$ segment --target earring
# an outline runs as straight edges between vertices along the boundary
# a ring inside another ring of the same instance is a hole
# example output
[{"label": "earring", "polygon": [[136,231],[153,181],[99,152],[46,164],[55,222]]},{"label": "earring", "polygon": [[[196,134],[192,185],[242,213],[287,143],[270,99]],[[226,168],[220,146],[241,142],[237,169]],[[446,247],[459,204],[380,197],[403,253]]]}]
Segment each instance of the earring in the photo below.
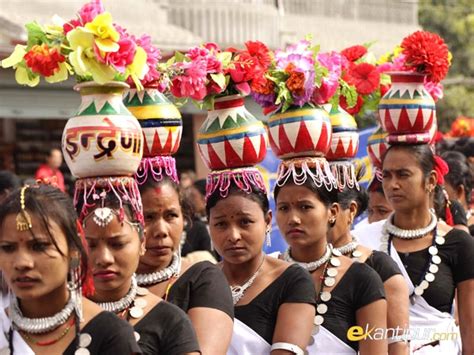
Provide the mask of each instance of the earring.
[{"label": "earring", "polygon": [[271,247],[271,227],[269,227],[266,231],[266,245],[267,247]]},{"label": "earring", "polygon": [[144,256],[146,252],[146,247],[144,246],[142,246],[139,253],[139,256]]},{"label": "earring", "polygon": [[73,300],[75,307],[76,314],[80,322],[84,321],[83,320],[82,296],[81,275],[81,271],[80,262],[79,258],[75,257],[71,259],[70,265],[69,278],[70,280],[68,284],[68,288],[70,292],[70,296]]},{"label": "earring", "polygon": [[330,219],[329,222],[330,227],[334,227],[334,226],[336,222],[336,218],[334,217]]}]

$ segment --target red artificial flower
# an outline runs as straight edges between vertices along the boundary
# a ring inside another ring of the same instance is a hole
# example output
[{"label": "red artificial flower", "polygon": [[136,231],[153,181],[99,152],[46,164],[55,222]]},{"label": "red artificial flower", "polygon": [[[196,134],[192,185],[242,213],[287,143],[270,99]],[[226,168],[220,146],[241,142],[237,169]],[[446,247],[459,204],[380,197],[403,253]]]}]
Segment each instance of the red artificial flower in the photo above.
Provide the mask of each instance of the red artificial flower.
[{"label": "red artificial flower", "polygon": [[246,41],[245,44],[249,54],[254,57],[255,57],[262,71],[266,71],[270,65],[271,64],[271,60],[268,47],[266,45],[259,41]]},{"label": "red artificial flower", "polygon": [[387,93],[391,86],[392,85],[381,85],[380,88],[380,96],[382,97]]},{"label": "red artificial flower", "polygon": [[367,48],[361,45],[356,45],[347,48],[341,51],[341,54],[351,62],[355,62],[367,53]]},{"label": "red artificial flower", "polygon": [[250,55],[248,52],[244,51],[236,55],[235,59],[233,60],[232,64],[229,69],[230,74],[232,79],[235,83],[239,83],[245,81],[249,81],[256,76],[261,74],[261,70],[256,58]]},{"label": "red artificial flower", "polygon": [[345,97],[343,96],[340,97],[339,105],[346,111],[351,115],[354,116],[358,114],[362,107],[364,103],[364,102],[363,98],[359,95],[358,95],[356,104],[352,107],[348,107],[348,105]]},{"label": "red artificial flower", "polygon": [[259,94],[269,95],[269,94],[273,93],[275,85],[274,85],[273,81],[269,80],[263,76],[256,78],[252,80],[251,85],[251,90]]},{"label": "red artificial flower", "polygon": [[49,48],[47,44],[40,45],[35,45],[25,54],[24,58],[28,67],[35,73],[48,77],[54,74],[59,68],[59,64],[65,61],[65,57],[59,52],[57,48]]},{"label": "red artificial flower", "polygon": [[412,68],[416,71],[427,75],[428,79],[429,80],[437,83],[444,79],[447,74],[450,65],[449,60],[449,51],[447,45],[441,37],[433,33],[425,31],[418,31],[404,38],[401,45],[403,49],[402,53],[405,55],[406,67]]},{"label": "red artificial flower", "polygon": [[380,74],[374,65],[367,63],[360,63],[351,68],[349,72],[347,77],[349,83],[355,86],[358,93],[364,95],[370,94],[374,92],[379,87],[380,83]]},{"label": "red artificial flower", "polygon": [[286,84],[287,88],[293,93],[298,96],[302,96],[304,93],[305,77],[304,73],[296,71],[292,71],[290,74],[289,78],[287,79]]}]

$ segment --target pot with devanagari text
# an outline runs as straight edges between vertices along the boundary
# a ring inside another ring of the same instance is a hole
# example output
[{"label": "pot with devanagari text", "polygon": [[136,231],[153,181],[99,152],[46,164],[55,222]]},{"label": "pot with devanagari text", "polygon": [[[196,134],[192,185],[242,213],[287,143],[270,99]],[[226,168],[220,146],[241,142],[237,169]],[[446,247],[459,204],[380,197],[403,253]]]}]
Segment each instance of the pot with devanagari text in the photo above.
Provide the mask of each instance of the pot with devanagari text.
[{"label": "pot with devanagari text", "polygon": [[69,119],[63,132],[62,141],[62,149],[67,164],[73,175],[78,178],[105,176],[133,176],[137,170],[143,154],[143,136],[139,122],[127,109],[122,101],[122,96],[128,85],[122,82],[112,82],[102,85],[92,82],[85,82],[75,86],[75,90],[81,94],[81,104],[75,116]]}]

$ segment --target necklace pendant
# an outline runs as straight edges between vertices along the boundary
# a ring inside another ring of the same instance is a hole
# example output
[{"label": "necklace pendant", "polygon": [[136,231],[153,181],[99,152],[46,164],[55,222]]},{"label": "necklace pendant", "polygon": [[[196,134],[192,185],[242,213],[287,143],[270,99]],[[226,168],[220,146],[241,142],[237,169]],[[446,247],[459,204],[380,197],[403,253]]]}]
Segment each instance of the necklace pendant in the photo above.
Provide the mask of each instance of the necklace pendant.
[{"label": "necklace pendant", "polygon": [[324,321],[324,317],[318,314],[314,318],[314,324],[318,326],[320,326]]},{"label": "necklace pendant", "polygon": [[139,307],[135,306],[129,310],[129,312],[130,316],[134,318],[134,319],[138,319],[142,317],[144,313],[143,309]]}]

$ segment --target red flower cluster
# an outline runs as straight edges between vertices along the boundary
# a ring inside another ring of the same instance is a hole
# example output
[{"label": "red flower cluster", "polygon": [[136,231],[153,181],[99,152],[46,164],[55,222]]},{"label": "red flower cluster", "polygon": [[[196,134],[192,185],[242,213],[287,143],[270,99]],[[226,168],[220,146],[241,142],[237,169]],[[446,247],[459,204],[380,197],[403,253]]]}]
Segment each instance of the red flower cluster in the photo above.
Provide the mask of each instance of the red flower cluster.
[{"label": "red flower cluster", "polygon": [[275,85],[274,85],[273,81],[269,80],[263,76],[262,77],[253,79],[251,83],[251,90],[259,94],[269,95],[269,94],[273,93]]},{"label": "red flower cluster", "polygon": [[426,74],[429,80],[437,83],[444,79],[447,74],[450,65],[449,60],[449,51],[447,45],[441,37],[433,33],[425,31],[418,31],[406,37],[402,42],[403,53],[406,57],[406,66],[412,68],[421,73]]},{"label": "red flower cluster", "polygon": [[364,101],[360,94],[359,96],[358,94],[356,104],[352,107],[349,108],[345,97],[343,96],[340,97],[340,99],[339,103],[341,107],[351,115],[356,116],[354,115],[358,114],[362,107],[364,103]]},{"label": "red flower cluster", "polygon": [[249,93],[252,80],[261,80],[263,77],[271,62],[269,51],[266,45],[259,41],[247,41],[245,44],[247,50],[241,51],[237,51],[233,59],[228,71],[233,81],[241,92]]},{"label": "red flower cluster", "polygon": [[361,45],[356,45],[347,48],[341,51],[341,53],[345,58],[351,62],[354,62],[359,59],[367,53],[367,48]]},{"label": "red flower cluster", "polygon": [[358,93],[363,95],[367,95],[372,93],[378,89],[380,84],[380,74],[375,66],[371,64],[367,63],[359,63],[361,64],[352,65],[349,70],[346,76],[347,82],[355,86]]},{"label": "red flower cluster", "polygon": [[28,53],[24,56],[27,66],[35,73],[48,77],[54,74],[59,68],[59,64],[65,61],[66,58],[59,52],[57,48],[49,48],[47,44],[40,45],[34,45]]}]

